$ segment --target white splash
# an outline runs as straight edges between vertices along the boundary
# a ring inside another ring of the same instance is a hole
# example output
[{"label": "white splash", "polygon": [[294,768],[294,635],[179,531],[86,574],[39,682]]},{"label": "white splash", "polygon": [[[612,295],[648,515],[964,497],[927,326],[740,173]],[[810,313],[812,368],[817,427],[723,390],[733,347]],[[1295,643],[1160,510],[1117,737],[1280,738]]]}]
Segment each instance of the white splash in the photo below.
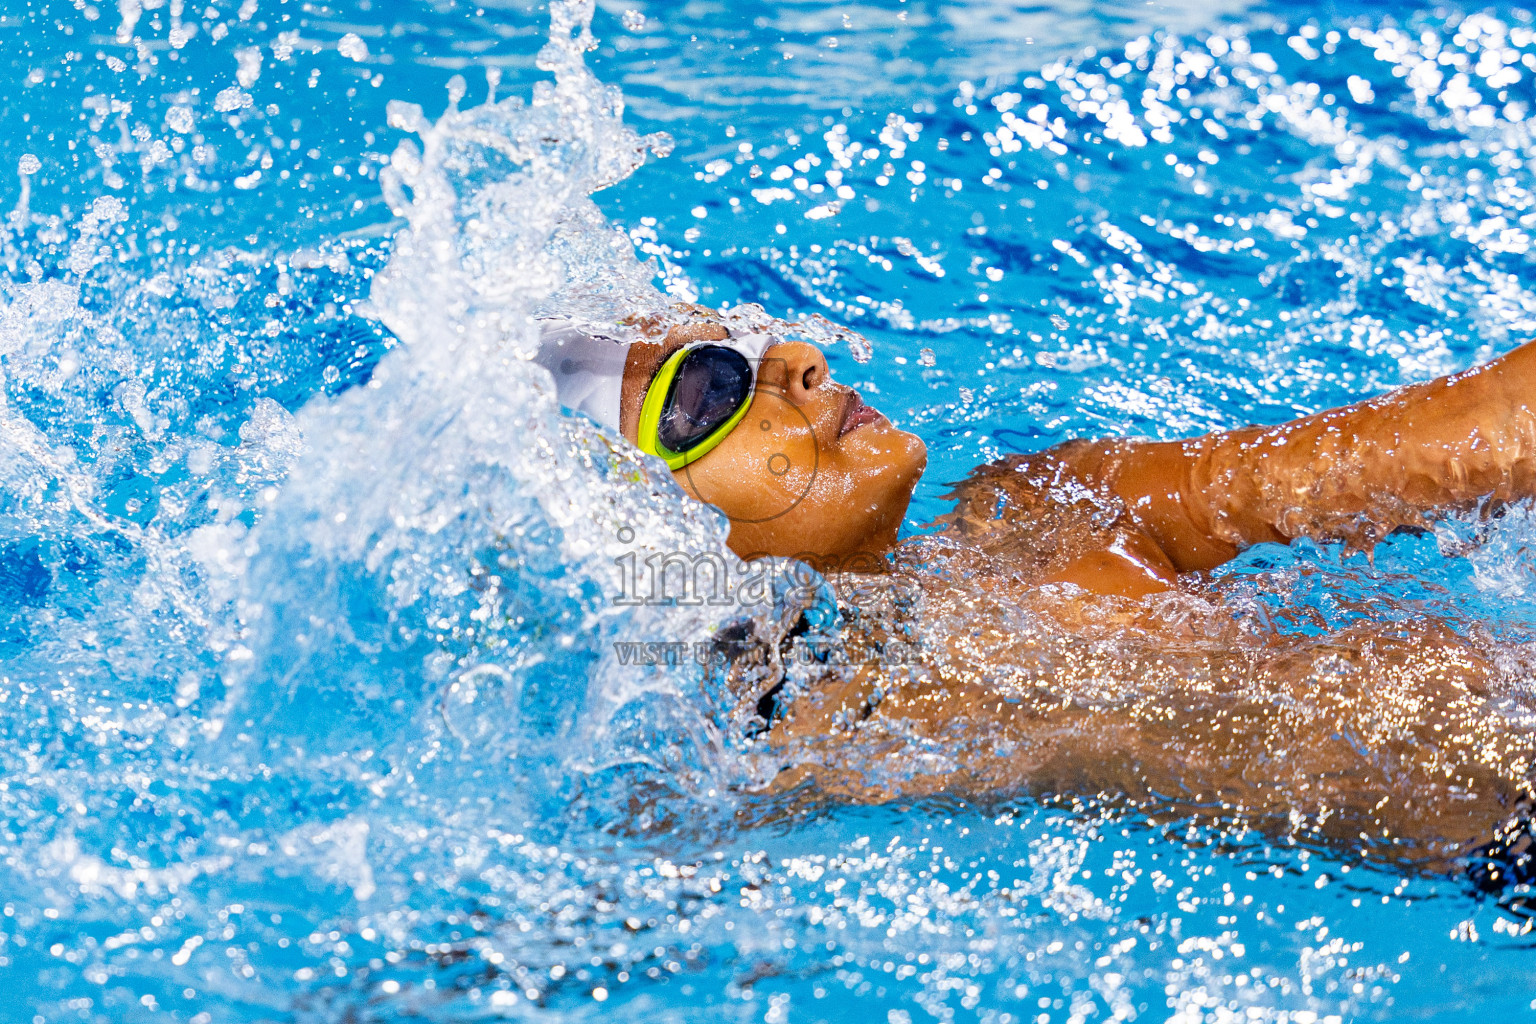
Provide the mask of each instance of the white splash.
[{"label": "white splash", "polygon": [[[368,386],[309,404],[299,417],[308,448],[254,533],[242,607],[251,635],[230,663],[227,721],[245,721],[245,738],[267,760],[381,787],[425,766],[466,760],[522,781],[531,769],[591,771],[623,763],[665,764],[671,785],[702,788],[733,762],[721,753],[719,717],[694,668],[621,668],[610,654],[614,640],[706,641],[721,624],[722,609],[620,605],[618,557],[662,553],[717,558],[734,567],[723,516],[688,499],[663,469],[588,424],[561,415],[547,372],[530,362],[538,336],[530,318],[537,308],[608,320],[662,307],[652,267],[636,259],[631,241],[603,218],[588,194],[626,178],[647,156],[670,146],[664,136],[641,137],[622,122],[622,97],[585,69],[592,2],[552,3],[550,40],[538,60],[556,79],[536,89],[531,103],[512,98],[460,110],[465,84],[454,79],[448,111],[432,123],[414,105],[392,104],[390,122],[420,140],[400,144],[382,178],[387,200],[406,223],[371,289],[371,311],[405,344],[383,359]],[[635,732],[633,721],[656,722],[667,720],[666,730]]]}]

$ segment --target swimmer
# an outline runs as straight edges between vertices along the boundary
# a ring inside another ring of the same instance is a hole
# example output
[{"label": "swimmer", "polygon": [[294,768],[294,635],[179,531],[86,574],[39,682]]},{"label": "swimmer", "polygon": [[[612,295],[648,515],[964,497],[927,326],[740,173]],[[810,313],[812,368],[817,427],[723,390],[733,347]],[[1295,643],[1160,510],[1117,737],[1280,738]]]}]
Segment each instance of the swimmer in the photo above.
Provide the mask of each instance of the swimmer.
[{"label": "swimmer", "polygon": [[1018,795],[1107,801],[1161,815],[1206,819],[1343,843],[1362,853],[1439,870],[1473,863],[1479,879],[1501,885],[1520,872],[1509,851],[1522,842],[1536,745],[1528,680],[1536,652],[1429,622],[1361,625],[1322,636],[1263,631],[1232,611],[1208,573],[1252,545],[1308,538],[1366,550],[1396,529],[1423,529],[1445,514],[1536,498],[1536,342],[1471,370],[1273,427],[1249,427],[1181,441],[1083,440],[981,466],[951,494],[957,504],[936,533],[898,542],[897,532],[926,461],[925,447],[832,378],[825,356],[813,344],[735,330],[711,311],[692,306],[689,321],[628,347],[550,324],[540,361],[553,370],[562,399],[665,462],[685,491],[731,518],[730,546],[745,559],[778,554],[812,562],[842,589],[849,632],[871,643],[918,638],[917,664],[868,663],[790,684],[782,675],[764,691],[760,673],[736,672],[742,698],[763,720],[758,742],[778,769],[768,790],[808,798],[875,802],[945,793],[982,801]]}]

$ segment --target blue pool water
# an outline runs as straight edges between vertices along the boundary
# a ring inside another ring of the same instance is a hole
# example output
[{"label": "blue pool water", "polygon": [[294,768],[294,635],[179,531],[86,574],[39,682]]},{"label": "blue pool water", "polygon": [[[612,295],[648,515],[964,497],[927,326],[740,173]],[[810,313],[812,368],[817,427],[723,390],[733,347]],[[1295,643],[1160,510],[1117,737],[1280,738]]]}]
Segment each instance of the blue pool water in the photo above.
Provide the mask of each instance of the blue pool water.
[{"label": "blue pool water", "polygon": [[[531,308],[624,309],[670,297],[836,319],[873,342],[872,359],[832,346],[833,370],[928,443],[932,462],[907,524],[915,532],[944,508],[945,485],[982,460],[1087,434],[1176,436],[1311,411],[1467,365],[1533,335],[1530,247],[1536,227],[1536,19],[1510,6],[1129,2],[607,3],[594,12],[595,49],[547,44],[550,11],[520,2],[9,2],[0,23],[3,202],[0,272],[0,1021],[467,1021],[471,1020],[1181,1022],[1517,1019],[1536,1010],[1536,957],[1517,893],[1481,898],[1460,881],[1406,875],[1296,842],[1020,801],[979,809],[956,801],[769,814],[741,794],[769,770],[731,736],[726,698],[694,667],[621,671],[609,653],[624,638],[702,640],[717,625],[695,608],[618,608],[611,597],[621,531],[661,550],[722,551],[724,524],[671,490],[650,488],[586,426],[560,418],[515,326]],[[1531,518],[1521,512],[1387,543],[1370,559],[1312,547],[1256,549],[1226,572],[1280,629],[1321,629],[1360,617],[1436,617],[1521,645],[1536,625]]]}]

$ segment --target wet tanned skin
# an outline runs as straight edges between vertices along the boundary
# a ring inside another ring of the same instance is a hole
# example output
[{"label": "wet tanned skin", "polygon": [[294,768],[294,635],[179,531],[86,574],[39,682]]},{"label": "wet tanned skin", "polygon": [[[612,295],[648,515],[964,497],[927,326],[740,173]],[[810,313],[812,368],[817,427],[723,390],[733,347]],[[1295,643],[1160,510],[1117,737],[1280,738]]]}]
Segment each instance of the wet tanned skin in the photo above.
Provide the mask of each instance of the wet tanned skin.
[{"label": "wet tanned skin", "polygon": [[[1090,645],[1055,651],[1049,676],[1024,687],[955,670],[957,662],[940,654],[918,672],[907,674],[872,668],[797,701],[767,737],[784,768],[771,784],[777,794],[808,788],[819,797],[872,803],[944,793],[986,804],[1027,792],[1042,797],[1097,798],[1171,819],[1246,823],[1267,833],[1301,835],[1428,871],[1456,871],[1457,860],[1527,813],[1533,738],[1503,714],[1513,690],[1480,650],[1446,630],[1429,624],[1386,632],[1363,625],[1320,641],[1289,638],[1257,650],[1158,656]],[[895,774],[868,770],[874,760],[897,761],[911,751],[944,751],[940,767]],[[1124,687],[1119,697],[1092,694],[1107,682]]]},{"label": "wet tanned skin", "polygon": [[[983,467],[977,475],[995,477],[1024,461],[1049,463],[1056,485],[1066,479],[1124,503],[1130,520],[1102,543],[1037,579],[1038,584],[1071,583],[1091,595],[1137,599],[1176,588],[1180,574],[1214,569],[1253,544],[1309,538],[1368,547],[1397,528],[1424,526],[1438,513],[1469,507],[1486,498],[1504,501],[1536,497],[1536,343],[1529,343],[1493,362],[1450,377],[1399,389],[1381,397],[1272,427],[1250,427],[1177,442],[1110,440],[1082,443]],[[803,342],[784,342],[765,352],[755,403],[745,422],[713,452],[675,476],[690,494],[722,509],[734,521],[729,544],[741,556],[783,555],[836,566],[861,555],[874,560],[890,551],[927,455],[921,441],[883,419],[837,436],[850,389],[833,381],[821,352]],[[632,441],[645,389],[664,357],[690,341],[726,338],[719,324],[701,322],[673,328],[663,342],[633,346],[623,391],[622,431]],[[781,452],[793,468],[780,476],[769,471],[770,460]],[[1036,488],[1034,478],[1020,474],[1006,483],[1013,490]],[[951,521],[963,525],[968,487],[956,491],[962,508]],[[989,515],[985,500],[974,513]]]},{"label": "wet tanned skin", "polygon": [[1253,544],[1309,538],[1367,548],[1397,528],[1426,526],[1437,514],[1470,508],[1486,498],[1499,503],[1536,497],[1536,343],[1528,343],[1489,363],[1445,378],[1401,388],[1380,397],[1272,427],[1251,427],[1178,442],[1099,442],[1094,446],[1098,469],[1089,457],[1082,477],[1090,486],[1106,486],[1126,503],[1141,530],[1175,574],[1213,569]]},{"label": "wet tanned skin", "polygon": [[1068,483],[1123,504],[1127,515],[1118,528],[1035,580],[1039,583],[1073,583],[1089,595],[1138,599],[1178,588],[1180,576],[1214,569],[1255,544],[1308,538],[1367,550],[1396,529],[1425,527],[1438,516],[1489,500],[1499,503],[1536,497],[1536,343],[1528,343],[1494,361],[1459,374],[1404,387],[1377,398],[1270,427],[1249,427],[1171,443],[1113,439],[1069,443],[1041,454],[1011,457],[978,469],[955,493],[960,508],[947,521],[962,534],[984,528],[1001,498],[1039,498],[1043,480],[1057,489]]},{"label": "wet tanned skin", "polygon": [[[788,705],[763,744],[780,769],[768,791],[795,799],[881,801],[947,793],[984,801],[1027,791],[1038,796],[1101,797],[1161,814],[1205,816],[1338,843],[1431,870],[1450,871],[1479,843],[1525,829],[1536,751],[1524,681],[1536,651],[1471,638],[1436,622],[1364,624],[1326,636],[1236,634],[1218,596],[1204,625],[1158,617],[1169,601],[1188,601],[1189,581],[1254,544],[1306,537],[1367,548],[1397,528],[1424,526],[1448,511],[1536,497],[1536,344],[1528,344],[1482,367],[1274,427],[1251,427],[1178,442],[1084,441],[979,467],[958,490],[943,533],[902,543],[883,582],[920,591],[928,646],[918,666],[867,665],[855,673],[831,673]],[[796,509],[765,524],[732,523],[731,546],[740,554],[816,555],[824,566],[855,552],[888,553],[925,458],[920,441],[882,421],[837,437],[846,389],[833,383],[816,348],[791,342],[769,349],[764,386],[744,426],[786,399],[803,409],[825,451],[812,487]],[[794,439],[741,429],[678,479],[694,496],[748,519],[780,495],[763,462]],[[625,379],[623,427],[632,440],[643,390],[666,353],[695,338],[724,338],[719,326],[705,323],[674,330],[663,343],[635,347]],[[874,614],[849,634],[891,629]]]},{"label": "wet tanned skin", "polygon": [[[833,381],[824,355],[815,346],[790,340],[767,348],[759,365],[754,401],[744,421],[714,450],[673,476],[690,495],[722,510],[732,521],[728,544],[743,559],[773,554],[798,557],[822,569],[874,563],[894,546],[907,504],[926,463],[926,449],[916,436],[896,429],[883,416],[843,433],[845,414],[856,392]],[[691,341],[725,339],[726,331],[717,324],[703,322],[673,328],[662,342],[633,345],[622,391],[621,430],[633,442],[646,388],[665,357]]]}]

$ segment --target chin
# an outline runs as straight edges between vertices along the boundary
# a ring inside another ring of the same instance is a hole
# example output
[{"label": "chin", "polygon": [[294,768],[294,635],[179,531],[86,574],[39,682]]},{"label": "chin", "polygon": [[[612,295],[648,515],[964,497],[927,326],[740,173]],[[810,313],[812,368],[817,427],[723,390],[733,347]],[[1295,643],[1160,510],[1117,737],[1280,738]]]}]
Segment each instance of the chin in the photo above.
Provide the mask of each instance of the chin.
[{"label": "chin", "polygon": [[926,462],[926,452],[920,441],[911,435],[902,435],[912,440],[916,448],[915,457],[892,467],[893,471],[878,480],[880,498],[871,513],[844,530],[836,551],[827,553],[831,558],[847,558],[861,556],[883,557],[896,546],[898,535],[915,488]]},{"label": "chin", "polygon": [[768,524],[733,524],[729,540],[730,547],[741,557],[782,556],[802,560],[822,572],[845,570],[872,572],[894,546],[912,490],[911,482],[886,493],[874,509],[856,518],[850,517],[849,510],[843,503],[827,504],[812,502],[800,506],[796,513]]},{"label": "chin", "polygon": [[926,467],[927,451],[924,442],[915,434],[892,427],[887,422],[885,431],[879,442],[886,451],[893,474],[892,491],[900,493],[901,512],[897,518],[904,512],[918,481]]},{"label": "chin", "polygon": [[[893,549],[911,497],[926,465],[926,447],[916,435],[896,429],[884,420],[858,429],[845,437],[834,471],[845,483],[813,490],[794,512],[766,524],[735,523],[732,528],[729,544],[741,557],[776,555],[803,559],[822,571],[844,568],[873,571],[877,562]],[[850,492],[874,500],[860,508],[850,506]],[[854,492],[845,489],[857,480]]]}]

